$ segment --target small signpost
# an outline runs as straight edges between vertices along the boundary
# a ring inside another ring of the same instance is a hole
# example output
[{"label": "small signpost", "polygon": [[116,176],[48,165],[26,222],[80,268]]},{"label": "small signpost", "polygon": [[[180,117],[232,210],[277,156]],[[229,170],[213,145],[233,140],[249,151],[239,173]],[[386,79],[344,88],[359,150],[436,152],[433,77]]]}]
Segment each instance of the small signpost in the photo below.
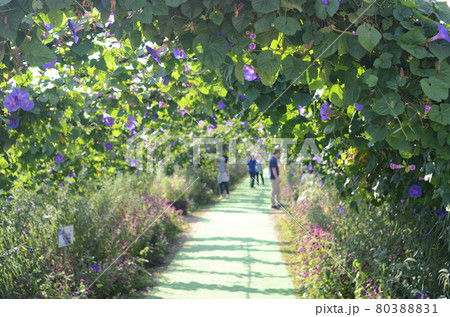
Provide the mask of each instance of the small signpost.
[{"label": "small signpost", "polygon": [[73,244],[74,232],[74,227],[73,225],[69,225],[63,227],[58,230],[58,246],[59,248],[63,248],[63,252],[64,256],[66,255],[67,247],[68,246],[72,244]]}]

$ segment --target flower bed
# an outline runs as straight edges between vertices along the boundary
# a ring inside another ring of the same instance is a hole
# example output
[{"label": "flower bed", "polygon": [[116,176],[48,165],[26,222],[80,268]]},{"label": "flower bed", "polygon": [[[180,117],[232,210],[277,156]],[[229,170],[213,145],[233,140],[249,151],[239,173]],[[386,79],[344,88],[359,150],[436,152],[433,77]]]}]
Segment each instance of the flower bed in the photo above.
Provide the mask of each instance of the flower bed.
[{"label": "flower bed", "polygon": [[403,213],[391,206],[370,207],[361,202],[358,214],[335,198],[334,192],[325,186],[320,188],[310,182],[288,187],[284,191],[284,196],[289,198],[298,197],[287,214],[278,215],[277,224],[283,240],[288,243],[284,244],[286,258],[299,297],[304,298],[437,298],[450,296],[448,288],[449,278],[448,269],[450,265],[448,254],[448,244],[445,233],[448,228],[448,219],[445,211],[438,214],[428,210],[419,210]]}]

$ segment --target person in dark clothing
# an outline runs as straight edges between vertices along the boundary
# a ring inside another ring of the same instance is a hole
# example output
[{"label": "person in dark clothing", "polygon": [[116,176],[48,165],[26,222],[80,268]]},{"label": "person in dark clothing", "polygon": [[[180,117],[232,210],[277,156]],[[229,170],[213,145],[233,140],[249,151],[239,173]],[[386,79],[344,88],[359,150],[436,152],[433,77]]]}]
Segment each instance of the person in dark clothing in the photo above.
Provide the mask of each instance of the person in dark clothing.
[{"label": "person in dark clothing", "polygon": [[272,208],[276,209],[280,209],[281,205],[280,200],[280,185],[281,179],[279,178],[279,174],[278,159],[280,156],[280,150],[276,149],[272,157],[269,162],[270,179],[272,187],[272,191],[271,200]]},{"label": "person in dark clothing", "polygon": [[224,188],[226,191],[226,193],[225,197],[229,199],[229,186],[228,181],[229,183],[230,175],[228,165],[227,163],[228,159],[225,155],[219,159],[218,170],[218,179],[220,198],[224,198]]},{"label": "person in dark clothing", "polygon": [[250,158],[250,159],[247,164],[249,166],[250,182],[250,187],[253,188],[254,188],[254,183],[256,175],[256,161],[253,155]]}]

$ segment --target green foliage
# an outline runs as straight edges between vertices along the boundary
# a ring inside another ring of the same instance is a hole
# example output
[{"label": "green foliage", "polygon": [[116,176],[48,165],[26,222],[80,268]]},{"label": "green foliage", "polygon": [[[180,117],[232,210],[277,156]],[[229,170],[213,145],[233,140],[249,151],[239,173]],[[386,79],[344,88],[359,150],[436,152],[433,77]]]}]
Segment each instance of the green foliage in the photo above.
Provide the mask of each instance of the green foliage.
[{"label": "green foliage", "polygon": [[[114,297],[148,285],[145,268],[159,264],[166,252],[169,244],[174,241],[183,224],[180,213],[167,206],[165,200],[159,196],[158,185],[146,175],[139,176],[119,176],[115,181],[105,180],[97,184],[81,181],[77,190],[69,185],[59,189],[41,186],[36,193],[26,190],[17,190],[11,198],[1,204],[0,228],[2,251],[2,266],[0,266],[0,293],[2,298],[72,298],[76,296],[95,298]],[[74,244],[67,248],[67,254],[61,254],[63,250],[57,248],[57,229],[68,224],[74,224]],[[99,271],[94,270],[91,265],[98,265]],[[98,278],[94,285],[88,286]]]},{"label": "green foliage", "polygon": [[[358,213],[352,212],[350,206],[336,199],[332,189],[317,188],[317,182],[313,179],[294,183],[292,188],[286,185],[282,193],[288,200],[295,199],[289,211],[290,215],[280,215],[277,220],[277,227],[281,230],[289,252],[286,256],[299,298],[438,298],[450,296],[446,284],[448,268],[450,264],[447,255],[450,242],[444,232],[449,229],[449,219],[448,215],[441,218],[426,205],[417,205],[412,208],[405,205],[399,206],[390,206],[381,201],[377,206],[367,206],[364,199],[357,201]],[[399,207],[403,209],[403,213],[398,212]]]},{"label": "green foliage", "polygon": [[[18,110],[12,113],[2,106],[0,125],[0,185],[4,198],[16,188],[32,188],[44,183],[57,187],[72,170],[77,175],[84,169],[89,180],[137,169],[124,162],[128,151],[127,142],[135,131],[166,131],[181,142],[171,148],[171,160],[174,166],[186,167],[191,162],[192,138],[208,136],[225,138],[258,139],[267,134],[296,139],[298,143],[289,150],[298,152],[305,138],[313,138],[324,155],[324,163],[315,169],[336,186],[341,198],[350,202],[363,191],[368,203],[373,204],[381,197],[389,204],[399,204],[412,183],[423,187],[421,199],[434,209],[445,208],[450,204],[448,115],[450,72],[447,34],[450,21],[450,9],[443,3],[434,4],[424,0],[374,3],[330,0],[328,5],[320,1],[285,0],[281,1],[154,0],[150,1],[117,1],[114,9],[108,1],[85,1],[93,6],[81,7],[80,2],[46,0],[40,5],[27,1],[0,1],[0,104],[16,87],[28,91],[35,105],[31,111]],[[245,80],[243,66],[253,66],[261,79]],[[326,102],[331,102],[329,120],[323,122],[319,107]],[[50,72],[40,63],[53,61],[54,54],[58,61]],[[115,124],[108,128],[103,121],[105,113],[114,118]],[[392,175],[391,163],[405,166],[399,173]],[[159,162],[165,158],[165,151],[159,148],[154,153]],[[173,49],[183,49],[187,57],[174,56]],[[17,128],[10,127],[10,117],[21,120]],[[62,163],[55,163],[55,155],[59,152],[65,156]],[[130,116],[138,121],[133,129],[127,127]],[[226,104],[226,110],[217,110],[219,99]],[[108,22],[110,11],[114,11],[114,23]],[[298,105],[304,106],[304,115],[299,115]],[[73,22],[74,30],[68,29],[68,18]],[[113,150],[106,149],[104,143],[111,143]],[[75,31],[80,41],[74,44]],[[364,108],[360,111],[355,108],[356,103]],[[336,158],[340,152],[346,159]],[[405,169],[412,164],[416,169]]]}]

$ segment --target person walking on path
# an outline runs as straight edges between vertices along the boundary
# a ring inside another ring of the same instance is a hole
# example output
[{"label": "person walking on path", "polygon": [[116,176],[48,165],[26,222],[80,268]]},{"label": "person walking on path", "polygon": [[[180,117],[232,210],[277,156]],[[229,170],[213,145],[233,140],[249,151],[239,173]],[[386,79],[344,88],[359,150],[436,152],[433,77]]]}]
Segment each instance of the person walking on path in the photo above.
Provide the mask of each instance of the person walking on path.
[{"label": "person walking on path", "polygon": [[269,162],[270,179],[272,187],[271,204],[273,209],[280,209],[281,205],[280,200],[280,185],[281,179],[279,178],[279,174],[278,159],[280,156],[280,150],[276,149],[274,152],[272,157]]},{"label": "person walking on path", "polygon": [[226,156],[222,156],[219,160],[218,169],[218,179],[220,198],[222,199],[224,196],[224,188],[226,191],[226,198],[229,198],[229,183],[230,176],[227,162],[228,160]]},{"label": "person walking on path", "polygon": [[259,184],[259,176],[261,179],[262,185],[264,186],[263,170],[263,166],[261,157],[258,157],[256,161],[256,181],[258,186]]},{"label": "person walking on path", "polygon": [[253,188],[254,188],[254,183],[256,175],[256,161],[254,157],[254,155],[251,155],[250,159],[247,164],[249,166],[250,182],[250,187]]}]

